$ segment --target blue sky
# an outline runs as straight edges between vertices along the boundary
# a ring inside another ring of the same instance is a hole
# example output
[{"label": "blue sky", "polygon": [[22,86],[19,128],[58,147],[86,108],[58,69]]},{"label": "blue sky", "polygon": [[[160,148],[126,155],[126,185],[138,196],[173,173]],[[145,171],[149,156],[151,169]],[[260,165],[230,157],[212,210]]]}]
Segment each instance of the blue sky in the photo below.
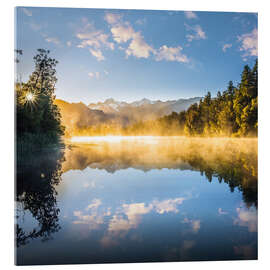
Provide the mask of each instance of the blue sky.
[{"label": "blue sky", "polygon": [[23,55],[17,69],[17,73],[22,75],[22,80],[26,81],[34,68],[33,57],[36,53],[36,49],[41,48],[49,49],[52,57],[58,59],[57,73],[58,81],[56,87],[56,97],[71,102],[83,101],[86,105],[92,102],[103,101],[111,97],[117,100],[130,102],[144,98],[155,100],[168,100],[198,96],[204,96],[209,90],[214,96],[218,90],[224,91],[230,79],[236,84],[240,81],[240,75],[245,64],[253,65],[258,54],[257,35],[257,13],[199,12],[126,10],[47,8],[18,7],[17,11],[16,47],[23,50]]}]

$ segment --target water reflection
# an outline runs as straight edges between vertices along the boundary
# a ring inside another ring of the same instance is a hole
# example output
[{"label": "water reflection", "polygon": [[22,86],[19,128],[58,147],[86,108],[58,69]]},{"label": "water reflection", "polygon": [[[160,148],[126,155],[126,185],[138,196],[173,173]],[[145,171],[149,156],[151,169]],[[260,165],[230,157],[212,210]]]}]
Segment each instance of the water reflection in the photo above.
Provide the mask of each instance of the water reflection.
[{"label": "water reflection", "polygon": [[[65,148],[65,153],[57,152],[25,159],[28,163],[18,166],[17,187],[17,245],[17,263],[21,265],[34,264],[56,264],[120,262],[146,262],[202,260],[257,259],[257,140],[251,139],[240,140],[236,139],[200,139],[162,138],[151,142],[142,140],[87,143],[73,143],[71,147]],[[39,241],[53,238],[53,241]]]},{"label": "water reflection", "polygon": [[243,194],[243,199],[248,207],[255,205],[257,208],[257,170],[258,166],[257,161],[257,139],[221,139],[217,138],[205,139],[194,138],[189,139],[178,137],[164,137],[156,140],[151,143],[142,140],[126,141],[107,142],[76,144],[66,153],[66,160],[63,165],[63,171],[76,170],[83,170],[88,167],[91,168],[104,169],[108,172],[113,173],[118,170],[132,168],[138,169],[146,172],[153,169],[161,169],[166,168],[170,169],[191,170],[195,170],[199,171],[211,182],[213,177],[217,177],[220,183],[223,182],[227,183],[232,193],[237,187]]},{"label": "water reflection", "polygon": [[[55,188],[60,182],[62,171],[61,171],[64,154],[58,150],[44,152],[25,156],[22,158],[18,157],[17,168],[16,197],[16,241],[17,247],[29,243],[30,239],[40,238],[44,241],[49,240],[53,233],[57,232],[60,228],[58,216],[60,210],[57,206],[57,193]],[[31,218],[31,224],[26,225],[27,228],[22,228],[25,216]]]}]

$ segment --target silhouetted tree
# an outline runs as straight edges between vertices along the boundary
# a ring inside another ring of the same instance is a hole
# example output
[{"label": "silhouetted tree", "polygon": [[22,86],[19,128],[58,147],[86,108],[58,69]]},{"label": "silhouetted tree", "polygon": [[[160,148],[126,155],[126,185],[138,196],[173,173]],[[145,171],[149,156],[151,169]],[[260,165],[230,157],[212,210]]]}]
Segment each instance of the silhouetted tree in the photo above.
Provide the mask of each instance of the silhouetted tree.
[{"label": "silhouetted tree", "polygon": [[61,124],[61,116],[58,107],[54,104],[55,94],[54,96],[55,89],[55,85],[57,81],[55,68],[58,62],[54,59],[49,57],[49,50],[38,49],[38,54],[34,57],[35,69],[31,75],[27,83],[15,84],[16,94],[16,104],[17,126],[17,138],[20,140],[26,133],[34,134],[33,140],[39,135],[42,137],[47,137],[52,142],[56,142],[59,140],[60,136],[64,134],[64,128]]}]

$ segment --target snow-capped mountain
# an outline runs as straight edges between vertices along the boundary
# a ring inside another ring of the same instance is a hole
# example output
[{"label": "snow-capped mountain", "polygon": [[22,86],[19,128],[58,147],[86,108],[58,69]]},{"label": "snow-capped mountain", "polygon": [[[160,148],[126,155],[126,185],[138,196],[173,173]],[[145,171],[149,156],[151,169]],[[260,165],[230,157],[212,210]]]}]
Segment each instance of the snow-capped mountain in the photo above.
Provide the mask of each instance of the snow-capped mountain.
[{"label": "snow-capped mountain", "polygon": [[74,134],[74,131],[96,126],[103,124],[122,127],[139,121],[152,120],[174,112],[172,111],[178,112],[185,110],[192,104],[199,102],[200,98],[196,96],[195,98],[174,100],[170,101],[152,101],[148,99],[144,99],[130,103],[117,101],[113,99],[108,99],[104,102],[92,103],[87,106],[83,103],[69,103],[60,99],[55,100],[55,104],[59,107],[62,117],[62,123],[67,127],[66,134]]},{"label": "snow-capped mountain", "polygon": [[119,108],[123,107],[128,106],[128,103],[124,102],[115,101],[114,99],[110,98],[111,99],[107,99],[105,102],[91,103],[88,106],[88,107],[93,110],[100,110],[104,112],[105,113],[114,113],[119,112]]},{"label": "snow-capped mountain", "polygon": [[114,114],[124,116],[131,120],[131,119],[136,120],[138,119],[145,120],[156,118],[164,115],[169,114],[174,111],[179,112],[185,110],[192,104],[198,102],[202,98],[198,97],[194,97],[194,98],[163,101],[158,100],[154,101],[144,98],[142,100],[136,101],[130,103],[121,101],[117,101],[111,98],[104,101],[106,102],[90,103],[88,106],[90,109],[103,111],[105,113]]}]

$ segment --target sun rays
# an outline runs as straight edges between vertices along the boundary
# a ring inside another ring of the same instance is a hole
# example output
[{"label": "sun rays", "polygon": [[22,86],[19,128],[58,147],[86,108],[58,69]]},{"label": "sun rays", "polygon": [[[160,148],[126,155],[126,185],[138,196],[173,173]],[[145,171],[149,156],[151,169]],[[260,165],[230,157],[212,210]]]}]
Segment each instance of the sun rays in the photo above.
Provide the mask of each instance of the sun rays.
[{"label": "sun rays", "polygon": [[27,91],[20,96],[19,101],[20,99],[20,104],[24,105],[25,106],[30,107],[32,109],[36,107],[38,99],[38,95],[36,94],[32,91]]}]

